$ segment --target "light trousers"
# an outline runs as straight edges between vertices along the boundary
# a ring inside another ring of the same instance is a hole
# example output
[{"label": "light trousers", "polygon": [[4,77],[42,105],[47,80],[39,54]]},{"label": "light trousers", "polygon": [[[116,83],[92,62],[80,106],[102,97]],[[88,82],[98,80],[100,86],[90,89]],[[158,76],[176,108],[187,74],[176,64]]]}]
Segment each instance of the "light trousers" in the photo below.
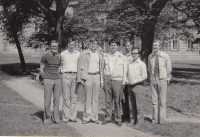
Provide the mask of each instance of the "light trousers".
[{"label": "light trousers", "polygon": [[166,121],[166,100],[167,84],[167,80],[163,79],[164,80],[159,80],[159,79],[157,76],[156,78],[151,80],[150,85],[151,92],[152,98],[153,111],[152,114],[152,122],[158,123],[162,123]]},{"label": "light trousers", "polygon": [[77,82],[76,73],[64,73],[62,77],[63,96],[63,113],[62,120],[66,122],[68,122],[70,120],[75,120],[77,116],[77,94],[78,96]]},{"label": "light trousers", "polygon": [[88,75],[88,77],[84,84],[83,88],[85,97],[85,104],[84,108],[83,121],[90,121],[90,120],[94,121],[98,120],[98,98],[100,87],[100,74],[97,74],[93,75]]},{"label": "light trousers", "polygon": [[61,79],[55,79],[57,80],[49,79],[44,79],[44,120],[52,118],[51,117],[51,113],[50,108],[52,95],[53,93],[53,120],[55,121],[59,121],[59,105],[61,89]]}]

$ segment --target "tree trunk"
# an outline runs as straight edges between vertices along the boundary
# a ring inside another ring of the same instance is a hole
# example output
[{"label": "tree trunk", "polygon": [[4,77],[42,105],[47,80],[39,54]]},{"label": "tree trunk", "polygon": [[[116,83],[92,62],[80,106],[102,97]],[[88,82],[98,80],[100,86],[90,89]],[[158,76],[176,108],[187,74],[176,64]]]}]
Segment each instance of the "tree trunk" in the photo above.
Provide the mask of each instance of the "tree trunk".
[{"label": "tree trunk", "polygon": [[56,14],[56,31],[55,29],[56,33],[56,37],[58,41],[59,47],[59,54],[65,47],[63,37],[63,26],[64,16],[66,8],[67,7],[64,7],[62,2],[61,1],[57,1]]},{"label": "tree trunk", "polygon": [[14,41],[15,41],[18,52],[20,58],[21,66],[21,70],[22,74],[26,73],[26,66],[24,57],[22,51],[19,40],[18,41],[18,37],[16,33],[13,37],[14,37]]},{"label": "tree trunk", "polygon": [[141,54],[141,58],[147,65],[148,61],[148,57],[152,52],[152,46],[154,38],[154,36],[155,26],[157,21],[155,20],[150,20],[146,21],[143,27],[142,33],[141,35],[142,45]]}]

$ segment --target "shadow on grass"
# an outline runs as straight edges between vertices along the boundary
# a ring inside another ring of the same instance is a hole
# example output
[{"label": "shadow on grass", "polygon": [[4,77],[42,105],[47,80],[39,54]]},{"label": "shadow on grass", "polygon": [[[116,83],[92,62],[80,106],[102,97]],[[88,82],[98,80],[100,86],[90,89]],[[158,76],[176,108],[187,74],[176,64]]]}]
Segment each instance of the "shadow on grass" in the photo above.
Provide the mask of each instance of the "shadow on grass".
[{"label": "shadow on grass", "polygon": [[[12,64],[1,64],[0,66],[0,70],[8,74],[8,75],[15,76],[22,76],[21,69],[21,64],[19,63],[14,63]],[[37,72],[39,71],[37,70],[40,66],[40,64],[38,63],[26,63],[27,72],[26,75],[30,75],[31,73],[32,72],[38,73]]]}]

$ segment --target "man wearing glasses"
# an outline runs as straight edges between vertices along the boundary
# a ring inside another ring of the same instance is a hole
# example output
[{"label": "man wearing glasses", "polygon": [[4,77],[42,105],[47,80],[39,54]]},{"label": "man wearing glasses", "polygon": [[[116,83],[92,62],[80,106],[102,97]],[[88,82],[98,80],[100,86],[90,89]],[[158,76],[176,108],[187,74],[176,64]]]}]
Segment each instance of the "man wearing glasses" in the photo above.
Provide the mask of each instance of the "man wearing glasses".
[{"label": "man wearing glasses", "polygon": [[171,75],[172,68],[171,67],[171,62],[169,56],[165,53],[161,51],[160,50],[160,45],[159,41],[155,41],[153,44],[153,50],[152,54],[149,55],[148,62],[148,70],[150,77],[150,87],[151,91],[153,108],[152,119],[152,123],[155,123],[162,124],[166,123],[166,98],[167,86],[167,82],[169,82]]},{"label": "man wearing glasses", "polygon": [[121,92],[123,92],[123,90],[125,83],[127,68],[126,59],[124,56],[124,55],[117,51],[118,49],[118,47],[116,43],[114,42],[112,42],[110,46],[111,48],[110,54],[106,54],[104,57],[104,86],[106,105],[106,110],[105,121],[102,122],[102,125],[105,125],[111,122],[112,117],[113,99],[114,101],[115,119],[117,126],[121,127],[122,126],[121,119],[120,100],[121,96]]},{"label": "man wearing glasses", "polygon": [[133,61],[131,62],[130,63],[128,67],[127,80],[126,82],[128,86],[129,103],[130,115],[130,124],[127,126],[133,126],[133,128],[139,128],[142,123],[143,125],[144,117],[143,110],[142,91],[143,90],[142,85],[142,83],[145,79],[146,81],[147,75],[146,64],[140,60],[140,51],[139,47],[135,47],[132,51],[132,53]]},{"label": "man wearing glasses", "polygon": [[103,87],[103,78],[102,76],[103,72],[102,68],[103,60],[103,55],[97,51],[97,40],[94,38],[90,38],[89,43],[89,49],[82,52],[79,59],[78,66],[77,82],[79,82],[82,86],[83,84],[83,88],[85,96],[85,104],[83,118],[83,124],[86,124],[90,122],[95,122],[93,123],[99,124],[98,115],[98,98],[100,87],[100,86]]}]

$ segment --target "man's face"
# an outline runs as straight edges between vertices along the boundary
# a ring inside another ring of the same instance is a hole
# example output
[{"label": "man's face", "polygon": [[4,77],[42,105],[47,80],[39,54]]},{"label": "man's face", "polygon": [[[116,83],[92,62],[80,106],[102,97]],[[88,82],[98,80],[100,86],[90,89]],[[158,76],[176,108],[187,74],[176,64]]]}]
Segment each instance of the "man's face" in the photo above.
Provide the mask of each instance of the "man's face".
[{"label": "man's face", "polygon": [[135,60],[139,58],[139,50],[138,49],[134,49],[133,51],[132,49],[131,55],[132,53],[133,60]]},{"label": "man's face", "polygon": [[68,49],[69,52],[73,52],[75,48],[75,44],[69,44]]},{"label": "man's face", "polygon": [[97,48],[97,41],[91,41],[90,44],[89,48],[92,50],[96,50]]},{"label": "man's face", "polygon": [[57,53],[58,51],[58,43],[51,43],[51,49],[52,53]]},{"label": "man's face", "polygon": [[126,51],[130,52],[132,47],[132,44],[129,42],[128,41],[125,45],[125,47]]},{"label": "man's face", "polygon": [[152,50],[154,54],[160,50],[159,44],[158,43],[154,43],[153,45],[153,49]]},{"label": "man's face", "polygon": [[116,52],[118,48],[117,44],[115,43],[111,43],[110,48],[111,46],[111,51],[114,52]]}]

